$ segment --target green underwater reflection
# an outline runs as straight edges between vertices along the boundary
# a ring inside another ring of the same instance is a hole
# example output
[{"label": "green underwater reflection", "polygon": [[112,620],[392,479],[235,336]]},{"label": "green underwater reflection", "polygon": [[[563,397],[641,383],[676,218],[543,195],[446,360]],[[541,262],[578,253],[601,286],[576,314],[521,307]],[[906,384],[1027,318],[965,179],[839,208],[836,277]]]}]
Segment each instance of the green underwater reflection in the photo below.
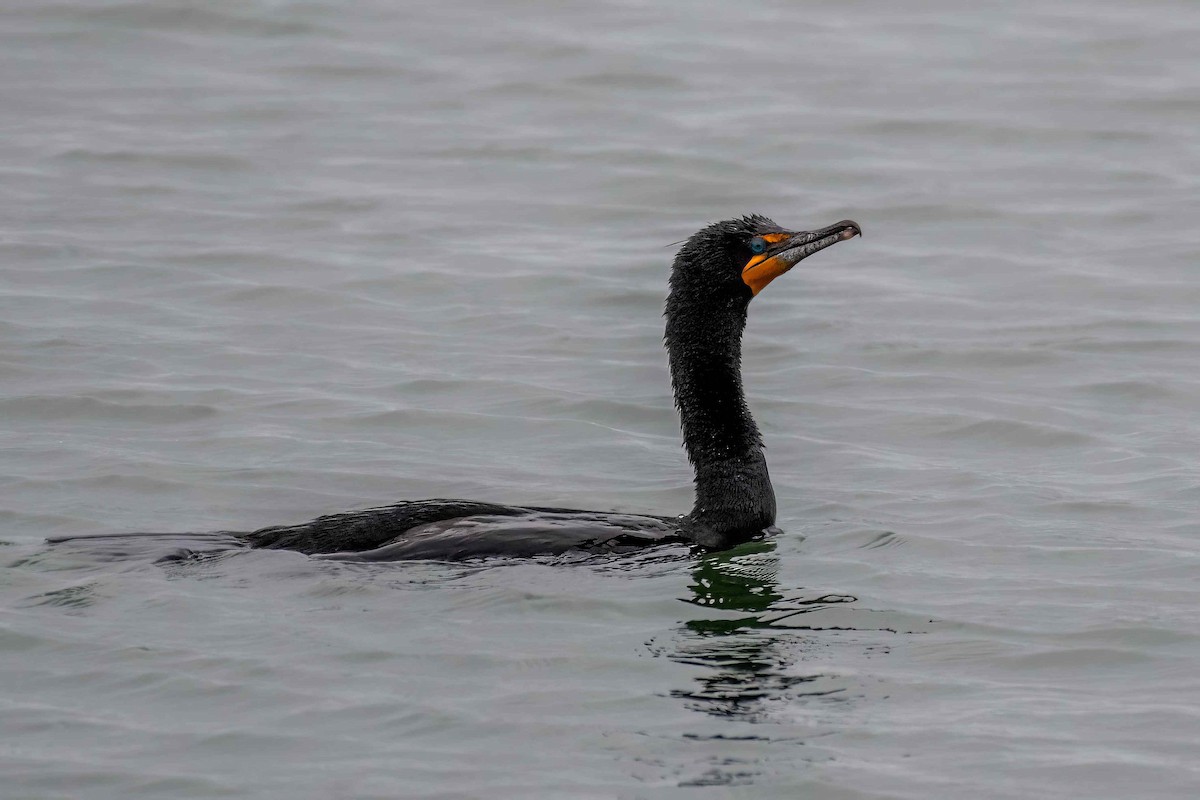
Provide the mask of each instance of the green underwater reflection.
[{"label": "green underwater reflection", "polygon": [[682,599],[691,605],[719,613],[684,620],[671,659],[683,664],[706,668],[694,677],[690,686],[670,692],[694,710],[724,718],[734,718],[750,722],[770,721],[779,711],[806,698],[834,699],[847,688],[824,669],[805,668],[806,650],[821,646],[813,629],[786,623],[798,614],[835,604],[856,602],[854,597],[824,594],[808,598],[801,592],[784,592],[779,585],[779,562],[773,541],[751,542],[732,550],[703,556],[692,570],[691,595]]},{"label": "green underwater reflection", "polygon": [[689,630],[699,634],[728,635],[749,628],[764,627],[761,616],[784,597],[778,590],[778,558],[775,554],[775,543],[771,541],[751,542],[729,551],[707,555],[700,559],[692,572],[691,596],[684,601],[700,607],[725,611],[746,612],[752,615],[732,618],[726,617],[688,620],[685,624]]}]

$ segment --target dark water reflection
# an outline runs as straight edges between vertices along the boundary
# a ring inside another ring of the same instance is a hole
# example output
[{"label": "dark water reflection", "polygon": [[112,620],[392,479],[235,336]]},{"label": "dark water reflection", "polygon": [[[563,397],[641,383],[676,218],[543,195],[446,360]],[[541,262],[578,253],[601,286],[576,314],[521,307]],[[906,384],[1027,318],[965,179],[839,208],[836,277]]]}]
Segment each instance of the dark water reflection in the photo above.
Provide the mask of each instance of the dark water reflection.
[{"label": "dark water reflection", "polygon": [[[778,586],[778,561],[773,543],[756,543],[729,553],[711,555],[700,559],[692,573],[692,596],[684,601],[704,608],[737,613],[689,620],[684,623],[685,634],[672,658],[679,662],[708,668],[705,674],[696,677],[692,686],[672,691],[672,696],[682,699],[689,708],[720,717],[756,722],[768,721],[774,704],[795,702],[798,698],[816,696],[828,697],[844,692],[845,686],[829,686],[821,672],[796,668],[809,637],[794,631],[777,631],[778,613],[788,608],[787,615],[796,613]],[[821,603],[821,598],[800,603]],[[854,602],[848,596],[839,602]]]},{"label": "dark water reflection", "polygon": [[[780,588],[779,563],[774,542],[756,542],[728,552],[701,557],[692,572],[691,595],[683,602],[722,613],[685,620],[677,646],[668,656],[677,662],[707,668],[690,686],[671,692],[691,709],[721,717],[753,722],[770,721],[779,709],[814,700],[841,702],[849,698],[853,681],[831,674],[827,664],[814,658],[835,644],[854,643],[865,651],[886,651],[894,635],[924,632],[931,625],[898,612],[864,608],[853,595]],[[823,666],[806,668],[807,660]]]}]

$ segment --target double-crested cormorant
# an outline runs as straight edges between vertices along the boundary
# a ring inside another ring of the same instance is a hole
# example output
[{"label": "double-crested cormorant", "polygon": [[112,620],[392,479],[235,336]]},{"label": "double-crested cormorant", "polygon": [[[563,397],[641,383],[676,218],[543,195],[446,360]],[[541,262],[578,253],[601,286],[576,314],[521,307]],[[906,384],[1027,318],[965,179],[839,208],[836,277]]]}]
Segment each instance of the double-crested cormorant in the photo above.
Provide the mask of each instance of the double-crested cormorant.
[{"label": "double-crested cormorant", "polygon": [[689,543],[709,549],[724,549],[756,537],[774,525],[777,509],[759,432],[744,399],[740,370],[741,344],[749,303],[767,284],[805,258],[836,243],[862,234],[859,226],[849,219],[815,231],[788,232],[764,216],[754,215],[710,225],[688,238],[675,257],[665,309],[665,336],[675,400],[680,413],[684,445],[695,472],[695,502],[691,513],[676,518],[438,499],[403,502],[392,506],[321,517],[301,525],[270,527],[252,532],[226,534],[252,547],[292,550],[345,560],[460,559],[487,556],[524,556],[572,551],[619,551],[656,544]]}]

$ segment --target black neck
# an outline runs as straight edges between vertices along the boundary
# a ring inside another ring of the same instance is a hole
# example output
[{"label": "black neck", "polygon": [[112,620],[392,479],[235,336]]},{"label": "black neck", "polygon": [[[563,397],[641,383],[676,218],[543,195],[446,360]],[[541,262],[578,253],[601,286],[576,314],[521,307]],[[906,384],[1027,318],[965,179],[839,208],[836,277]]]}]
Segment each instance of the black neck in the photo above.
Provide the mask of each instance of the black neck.
[{"label": "black neck", "polygon": [[761,436],[745,402],[740,373],[741,343],[749,298],[717,294],[693,293],[685,286],[673,285],[666,309],[666,340],[676,403],[680,411],[684,445],[695,472],[695,505],[684,526],[695,541],[710,548],[724,548],[748,539],[775,523],[776,504],[764,457]]}]

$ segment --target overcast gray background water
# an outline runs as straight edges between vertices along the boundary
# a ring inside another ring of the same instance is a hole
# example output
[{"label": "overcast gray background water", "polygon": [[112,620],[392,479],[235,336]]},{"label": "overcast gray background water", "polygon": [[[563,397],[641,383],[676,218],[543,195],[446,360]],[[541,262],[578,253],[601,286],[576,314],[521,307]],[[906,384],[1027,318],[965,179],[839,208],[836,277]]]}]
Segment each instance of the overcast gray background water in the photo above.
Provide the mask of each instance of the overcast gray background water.
[{"label": "overcast gray background water", "polygon": [[[7,0],[0,11],[0,797],[9,798],[438,797],[1190,798],[1200,793],[1199,377],[1200,6],[1191,1],[996,3],[779,2],[465,3]],[[673,246],[703,224],[750,211],[799,229],[854,217],[867,235],[814,257],[754,300],[745,350],[746,389],[767,440],[784,536],[704,559],[677,548],[636,557],[469,564],[334,565],[283,552],[247,552],[173,567],[154,563],[153,547],[122,556],[83,547],[46,548],[45,536],[112,531],[246,529],[406,498],[437,496],[673,513],[688,510],[691,493],[661,347],[661,307]]]}]

